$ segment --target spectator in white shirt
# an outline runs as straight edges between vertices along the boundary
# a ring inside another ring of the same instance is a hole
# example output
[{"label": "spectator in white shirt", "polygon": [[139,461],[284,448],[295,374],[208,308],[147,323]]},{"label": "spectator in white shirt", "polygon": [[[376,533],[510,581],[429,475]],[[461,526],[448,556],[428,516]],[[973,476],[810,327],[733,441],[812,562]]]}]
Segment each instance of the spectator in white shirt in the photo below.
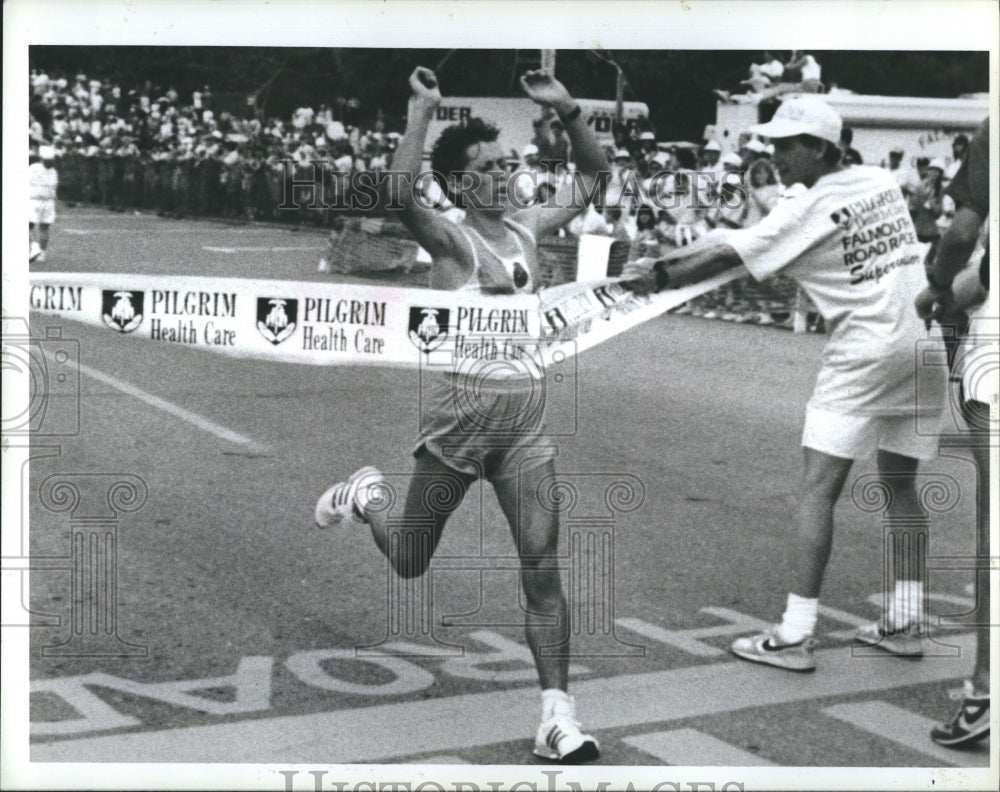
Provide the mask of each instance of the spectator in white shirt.
[{"label": "spectator in white shirt", "polygon": [[49,229],[56,219],[55,204],[58,185],[58,174],[55,168],[55,149],[49,145],[41,145],[38,150],[40,161],[29,165],[29,236],[30,242],[29,261],[41,263],[45,261],[49,238]]},{"label": "spectator in white shirt", "polygon": [[761,64],[754,63],[749,66],[749,79],[743,80],[741,84],[749,86],[752,91],[759,92],[779,82],[784,70],[784,65],[769,51],[764,51]]}]

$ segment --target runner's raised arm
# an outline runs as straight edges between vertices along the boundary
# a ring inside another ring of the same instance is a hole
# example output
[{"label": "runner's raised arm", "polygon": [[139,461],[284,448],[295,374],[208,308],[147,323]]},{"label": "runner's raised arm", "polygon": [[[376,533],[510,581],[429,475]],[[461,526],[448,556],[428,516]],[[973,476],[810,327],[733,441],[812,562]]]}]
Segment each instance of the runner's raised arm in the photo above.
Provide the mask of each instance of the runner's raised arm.
[{"label": "runner's raised arm", "polygon": [[437,107],[442,99],[436,76],[433,71],[424,67],[416,67],[409,77],[411,92],[408,107],[406,128],[390,164],[390,173],[401,174],[390,178],[386,186],[389,205],[402,206],[402,220],[421,245],[433,256],[447,251],[451,244],[447,226],[450,224],[431,208],[422,204],[416,194],[416,178],[421,173],[428,129]]},{"label": "runner's raised arm", "polygon": [[520,82],[527,95],[541,106],[553,108],[563,125],[571,143],[574,162],[586,189],[574,192],[572,188],[558,191],[554,204],[542,204],[518,213],[517,218],[532,230],[537,237],[553,233],[565,225],[585,208],[597,178],[610,178],[610,167],[605,152],[582,116],[581,109],[564,85],[543,70],[525,72]]}]

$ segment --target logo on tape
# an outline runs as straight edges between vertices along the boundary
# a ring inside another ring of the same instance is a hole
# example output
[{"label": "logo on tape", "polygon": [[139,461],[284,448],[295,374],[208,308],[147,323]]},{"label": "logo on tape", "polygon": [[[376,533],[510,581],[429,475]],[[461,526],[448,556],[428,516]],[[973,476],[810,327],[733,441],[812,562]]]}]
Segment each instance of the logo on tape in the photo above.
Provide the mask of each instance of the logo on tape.
[{"label": "logo on tape", "polygon": [[102,290],[102,317],[105,324],[109,327],[123,333],[130,333],[140,326],[143,318],[144,291]]},{"label": "logo on tape", "polygon": [[414,306],[410,308],[408,328],[408,336],[411,342],[421,351],[428,353],[440,347],[447,339],[448,333],[450,310],[445,308],[437,308]]},{"label": "logo on tape", "polygon": [[265,339],[274,345],[280,344],[292,335],[295,331],[297,319],[297,299],[291,299],[262,297],[257,299],[257,329]]}]

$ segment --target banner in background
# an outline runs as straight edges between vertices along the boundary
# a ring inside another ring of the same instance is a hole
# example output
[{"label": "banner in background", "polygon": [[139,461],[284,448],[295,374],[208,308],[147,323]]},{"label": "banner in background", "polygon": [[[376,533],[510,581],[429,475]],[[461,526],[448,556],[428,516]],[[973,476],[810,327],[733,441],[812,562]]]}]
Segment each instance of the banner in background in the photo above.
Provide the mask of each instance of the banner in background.
[{"label": "banner in background", "polygon": [[230,356],[319,365],[365,365],[415,367],[424,364],[461,366],[467,361],[507,363],[524,359],[542,367],[573,355],[746,273],[740,266],[698,284],[649,296],[637,296],[612,279],[566,284],[532,295],[482,295],[474,292],[385,287],[379,285],[128,274],[32,273],[30,287],[30,310],[102,327],[110,340],[127,337],[206,350]]},{"label": "banner in background", "polygon": [[[527,144],[531,143],[534,135],[533,121],[541,116],[542,108],[528,97],[505,98],[444,96],[436,110],[427,131],[425,159],[430,161],[430,148],[444,129],[451,125],[466,121],[471,117],[479,117],[499,127],[498,141],[505,152],[513,151],[520,153]],[[617,104],[612,100],[577,98],[576,102],[581,107],[582,115],[602,145],[614,145],[614,140],[612,128]],[[649,116],[649,108],[645,103],[636,101],[623,102],[623,120],[628,122]]]}]

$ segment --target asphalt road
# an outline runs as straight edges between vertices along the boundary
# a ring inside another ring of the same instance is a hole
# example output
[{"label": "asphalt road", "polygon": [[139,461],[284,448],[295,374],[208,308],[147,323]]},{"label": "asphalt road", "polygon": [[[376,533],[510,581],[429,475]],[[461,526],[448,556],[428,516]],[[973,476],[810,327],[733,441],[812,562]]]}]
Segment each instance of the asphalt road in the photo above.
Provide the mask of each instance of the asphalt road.
[{"label": "asphalt road", "polygon": [[[540,763],[529,753],[538,705],[533,669],[525,661],[512,541],[490,488],[473,490],[449,525],[425,588],[396,597],[383,559],[365,532],[315,530],[311,514],[318,493],[363,464],[375,464],[404,485],[419,421],[415,372],[373,368],[332,368],[238,360],[33,314],[34,332],[56,324],[81,345],[80,433],[59,443],[58,456],[35,449],[29,490],[32,554],[57,560],[32,575],[32,758],[65,761],[282,761],[268,730],[311,736],[287,749],[288,762],[442,762],[492,765]],[[614,554],[590,547],[589,559],[615,570],[598,614],[582,625],[573,683],[582,721],[595,729],[607,766],[693,765],[921,768],[988,765],[988,743],[965,753],[938,750],[925,735],[928,723],[952,714],[948,693],[971,669],[968,620],[941,629],[942,654],[919,661],[851,656],[850,625],[878,615],[884,527],[850,500],[850,481],[837,512],[837,533],[822,600],[820,669],[805,677],[737,661],[726,651],[733,636],[778,619],[784,604],[784,551],[792,535],[801,420],[825,338],[667,314],[580,355],[559,399],[558,422],[576,429],[559,438],[558,468],[582,493],[577,511],[563,521],[564,549],[572,531],[603,531]],[[324,241],[322,233],[119,214],[83,207],[61,211],[45,271],[130,272],[311,279]],[[117,635],[87,643],[71,629],[79,614],[71,569],[95,549],[71,538],[90,530],[42,503],[41,486],[51,474],[69,478],[99,501],[109,480],[92,474],[136,476],[149,491],[144,504],[115,523],[117,577],[108,591],[117,608]],[[929,556],[970,555],[973,547],[972,462],[960,449],[923,468],[929,476],[950,476],[962,487],[958,505],[933,519]],[[973,607],[970,571],[932,571],[933,614],[956,614]],[[643,483],[644,505],[593,528],[606,486],[624,473]],[[140,390],[202,419],[201,424],[143,400]],[[427,605],[427,623],[406,608],[417,600]],[[211,426],[227,428],[247,442],[223,439]],[[358,646],[379,646],[377,660],[357,654]],[[94,656],[112,645],[131,658]],[[872,474],[873,462],[863,462],[854,475]],[[352,724],[349,739],[334,723]]]}]

